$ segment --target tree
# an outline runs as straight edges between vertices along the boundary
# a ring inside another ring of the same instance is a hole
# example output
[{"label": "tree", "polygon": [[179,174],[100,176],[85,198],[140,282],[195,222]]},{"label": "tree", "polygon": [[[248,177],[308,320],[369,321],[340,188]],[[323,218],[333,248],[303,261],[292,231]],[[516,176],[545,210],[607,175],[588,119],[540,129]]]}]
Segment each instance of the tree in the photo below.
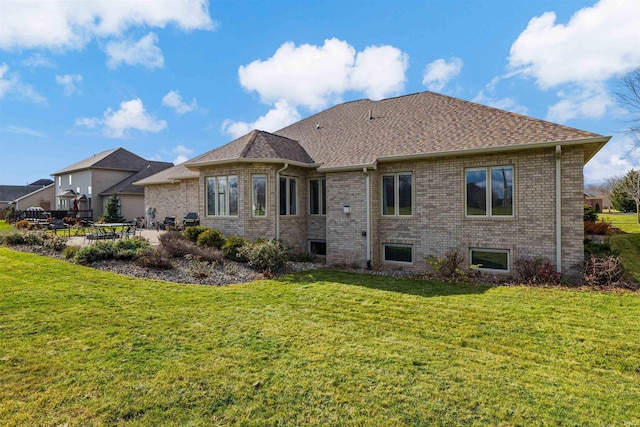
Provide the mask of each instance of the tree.
[{"label": "tree", "polygon": [[618,101],[630,114],[631,118],[628,122],[628,127],[625,132],[634,139],[639,146],[640,144],[640,66],[634,70],[619,78],[618,81],[618,87],[615,96]]},{"label": "tree", "polygon": [[612,202],[615,208],[624,212],[630,212],[635,211],[637,215],[637,220],[640,224],[640,170],[634,170],[632,169],[623,177],[618,181],[613,190],[612,195]]},{"label": "tree", "polygon": [[124,222],[125,218],[120,215],[120,210],[119,197],[115,194],[109,198],[107,203],[105,207],[105,214],[101,216],[101,219],[107,223],[113,223]]}]

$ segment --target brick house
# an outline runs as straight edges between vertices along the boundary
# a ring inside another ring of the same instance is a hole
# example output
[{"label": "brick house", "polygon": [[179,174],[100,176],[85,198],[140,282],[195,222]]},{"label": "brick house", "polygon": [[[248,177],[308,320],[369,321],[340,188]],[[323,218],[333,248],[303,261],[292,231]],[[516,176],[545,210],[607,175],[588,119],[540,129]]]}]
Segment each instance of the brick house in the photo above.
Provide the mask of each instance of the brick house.
[{"label": "brick house", "polygon": [[132,185],[132,182],[137,181],[171,167],[171,163],[147,160],[123,148],[116,148],[102,152],[71,165],[52,174],[54,178],[55,198],[55,211],[71,211],[75,200],[79,211],[91,213],[92,219],[97,221],[102,214],[110,195],[117,195],[120,203],[120,214],[126,218],[130,219],[144,216],[144,188]]},{"label": "brick house", "polygon": [[[608,137],[429,92],[375,101],[362,100],[338,105],[273,133],[256,131],[184,163],[182,168],[197,173],[198,189],[183,196],[197,205],[202,224],[248,238],[278,238],[326,256],[327,263],[390,268],[427,269],[426,255],[442,256],[449,249],[459,249],[469,262],[489,271],[510,273],[517,257],[543,257],[556,263],[558,270],[569,276],[579,272],[583,258],[583,165],[607,143]],[[165,204],[163,185],[146,194],[146,206]]]}]

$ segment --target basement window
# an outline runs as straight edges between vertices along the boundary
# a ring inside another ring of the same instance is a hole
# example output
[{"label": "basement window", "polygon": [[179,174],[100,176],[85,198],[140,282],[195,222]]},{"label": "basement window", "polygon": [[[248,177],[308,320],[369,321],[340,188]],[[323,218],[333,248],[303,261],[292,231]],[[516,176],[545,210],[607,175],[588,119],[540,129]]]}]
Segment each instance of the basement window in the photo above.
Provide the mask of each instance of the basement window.
[{"label": "basement window", "polygon": [[472,266],[476,266],[479,270],[497,272],[510,272],[509,265],[510,257],[509,250],[476,248],[472,248],[470,251],[470,262]]},{"label": "basement window", "polygon": [[405,263],[409,264],[413,263],[413,246],[405,244],[383,244],[383,257],[384,261],[391,262]]}]

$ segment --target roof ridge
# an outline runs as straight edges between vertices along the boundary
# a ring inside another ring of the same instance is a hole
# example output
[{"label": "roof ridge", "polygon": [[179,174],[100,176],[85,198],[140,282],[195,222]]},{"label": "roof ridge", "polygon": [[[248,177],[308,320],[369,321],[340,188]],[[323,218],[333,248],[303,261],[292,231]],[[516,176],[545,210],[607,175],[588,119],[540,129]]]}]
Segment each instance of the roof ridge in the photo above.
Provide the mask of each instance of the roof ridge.
[{"label": "roof ridge", "polygon": [[243,148],[239,156],[239,158],[244,158],[248,152],[249,152],[251,147],[252,147],[256,140],[258,135],[258,131],[255,129],[250,132],[250,136],[249,139]]}]

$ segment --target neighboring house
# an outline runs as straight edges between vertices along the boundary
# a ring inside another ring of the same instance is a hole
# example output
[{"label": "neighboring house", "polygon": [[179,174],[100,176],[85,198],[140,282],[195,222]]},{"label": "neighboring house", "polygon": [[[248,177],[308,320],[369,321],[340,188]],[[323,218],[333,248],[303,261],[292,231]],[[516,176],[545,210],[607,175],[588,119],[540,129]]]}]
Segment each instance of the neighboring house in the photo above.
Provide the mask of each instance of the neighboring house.
[{"label": "neighboring house", "polygon": [[451,248],[463,252],[468,264],[475,264],[488,271],[510,273],[517,257],[538,257],[551,260],[568,278],[579,273],[583,260],[583,166],[611,138],[430,92],[426,92],[376,101],[362,100],[338,105],[271,134],[257,130],[183,164],[186,168],[199,173],[199,191],[183,195],[199,204],[200,223],[248,238],[278,238],[326,256],[327,263],[388,268],[428,269],[427,256],[442,256]]},{"label": "neighboring house", "polygon": [[30,207],[40,207],[47,211],[51,209],[55,199],[55,191],[54,184],[52,183],[14,200],[16,211],[22,211],[27,209]]},{"label": "neighboring house", "polygon": [[98,220],[103,213],[109,196],[116,194],[120,200],[121,215],[128,219],[144,216],[144,195],[140,188],[130,185],[133,181],[141,179],[173,166],[172,163],[149,161],[122,148],[116,148],[100,153],[53,173],[55,190],[55,210],[62,211],[72,211],[74,199],[79,211],[91,211],[93,220]]},{"label": "neighboring house", "polygon": [[[10,204],[25,196],[40,190],[52,184],[54,182],[49,179],[41,179],[30,184],[22,186],[18,185],[0,185],[0,209],[4,209],[8,208]],[[53,197],[43,199],[44,204],[50,203],[53,201]],[[44,194],[40,194],[40,196],[45,196]],[[36,204],[33,206],[37,206],[40,204]],[[41,202],[39,199],[37,203]],[[43,208],[47,209],[44,205]]]},{"label": "neighboring house", "polygon": [[601,213],[604,208],[604,198],[601,196],[595,196],[587,193],[583,193],[584,201],[584,205],[586,205],[592,207],[596,212]]}]

